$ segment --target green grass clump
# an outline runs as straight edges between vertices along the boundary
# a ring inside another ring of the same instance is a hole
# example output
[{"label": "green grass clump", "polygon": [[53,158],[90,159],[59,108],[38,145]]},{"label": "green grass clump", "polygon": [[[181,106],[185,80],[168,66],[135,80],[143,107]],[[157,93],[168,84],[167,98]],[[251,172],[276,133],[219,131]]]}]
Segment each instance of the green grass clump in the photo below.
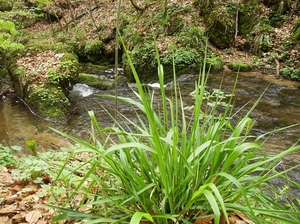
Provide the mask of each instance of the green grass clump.
[{"label": "green grass clump", "polygon": [[[121,114],[117,118],[113,127],[100,127],[93,112],[89,112],[92,125],[91,140],[83,141],[60,131],[57,132],[75,141],[79,146],[74,154],[90,153],[91,157],[84,162],[90,164],[90,168],[86,171],[79,166],[73,171],[84,175],[81,181],[72,191],[62,207],[54,207],[62,213],[56,216],[52,221],[67,220],[91,220],[86,223],[139,223],[143,220],[161,224],[174,223],[187,223],[202,222],[203,218],[209,217],[217,224],[223,218],[229,223],[227,214],[235,211],[239,211],[247,215],[256,223],[264,223],[262,216],[289,223],[298,223],[300,213],[292,210],[287,210],[267,196],[260,187],[269,180],[282,175],[272,168],[284,157],[299,150],[300,146],[294,146],[276,155],[270,156],[264,152],[263,147],[262,136],[256,137],[249,134],[253,124],[250,114],[257,104],[258,100],[247,114],[236,120],[232,109],[233,96],[224,95],[221,91],[216,91],[212,95],[207,91],[206,86],[207,76],[204,67],[193,92],[194,104],[187,108],[182,100],[180,90],[177,85],[175,73],[173,83],[173,96],[169,97],[165,94],[163,68],[160,63],[157,46],[156,55],[158,67],[158,77],[160,85],[159,99],[161,103],[159,110],[154,103],[156,95],[145,92],[133,65],[129,54],[126,50],[127,57],[137,83],[137,91],[133,91],[135,99],[122,96],[117,99],[136,109],[136,119],[132,120]],[[82,201],[73,206],[72,199],[77,195],[81,195]],[[218,112],[219,106],[223,107],[222,114]],[[77,212],[83,207],[85,212]],[[67,209],[71,205],[73,209]]]}]

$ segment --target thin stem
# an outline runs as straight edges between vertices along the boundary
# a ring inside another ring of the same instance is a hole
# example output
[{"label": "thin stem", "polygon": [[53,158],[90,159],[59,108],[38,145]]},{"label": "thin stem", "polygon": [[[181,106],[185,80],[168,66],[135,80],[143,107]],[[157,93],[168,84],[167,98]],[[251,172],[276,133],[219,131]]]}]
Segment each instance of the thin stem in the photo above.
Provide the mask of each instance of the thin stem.
[{"label": "thin stem", "polygon": [[118,3],[117,13],[116,18],[116,26],[115,43],[115,121],[117,121],[118,113],[118,98],[117,100],[118,94],[118,59],[119,53],[118,55],[119,43],[119,36],[118,38],[119,32],[120,14],[120,12],[121,0],[119,0]]}]

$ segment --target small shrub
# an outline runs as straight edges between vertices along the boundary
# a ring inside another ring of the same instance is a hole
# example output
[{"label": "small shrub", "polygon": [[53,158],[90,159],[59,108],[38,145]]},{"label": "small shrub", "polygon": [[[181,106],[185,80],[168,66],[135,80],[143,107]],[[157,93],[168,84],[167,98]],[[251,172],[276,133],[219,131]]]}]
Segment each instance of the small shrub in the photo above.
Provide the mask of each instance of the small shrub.
[{"label": "small shrub", "polygon": [[217,55],[213,53],[206,59],[207,67],[211,68],[210,69],[210,71],[219,71],[223,69],[223,62],[221,58]]},{"label": "small shrub", "polygon": [[290,79],[296,81],[300,81],[300,69],[297,69],[285,67],[285,69],[284,67],[281,71],[281,73],[285,78]]}]

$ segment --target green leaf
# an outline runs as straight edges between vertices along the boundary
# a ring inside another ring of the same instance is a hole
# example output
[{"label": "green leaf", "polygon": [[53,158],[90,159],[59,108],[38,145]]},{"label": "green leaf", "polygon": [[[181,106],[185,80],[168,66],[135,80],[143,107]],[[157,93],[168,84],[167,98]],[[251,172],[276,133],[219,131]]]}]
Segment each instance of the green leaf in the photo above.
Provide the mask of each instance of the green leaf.
[{"label": "green leaf", "polygon": [[130,224],[139,224],[143,217],[152,222],[154,222],[153,218],[152,217],[149,213],[137,212],[135,212],[130,221]]},{"label": "green leaf", "polygon": [[16,151],[21,151],[22,149],[22,147],[18,146],[11,146],[11,150],[12,149]]}]

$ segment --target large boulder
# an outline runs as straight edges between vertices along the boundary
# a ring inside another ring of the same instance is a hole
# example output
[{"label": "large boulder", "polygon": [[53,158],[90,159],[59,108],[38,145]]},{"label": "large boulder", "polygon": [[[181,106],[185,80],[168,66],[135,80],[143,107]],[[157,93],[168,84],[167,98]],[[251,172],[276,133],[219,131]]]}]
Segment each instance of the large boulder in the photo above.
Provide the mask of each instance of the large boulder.
[{"label": "large boulder", "polygon": [[0,11],[2,12],[7,11],[11,11],[13,7],[13,1],[9,0],[0,0]]},{"label": "large boulder", "polygon": [[215,5],[215,7],[204,15],[205,19],[206,32],[209,40],[213,45],[220,49],[230,48],[234,40],[235,30],[235,22],[236,10],[233,10],[237,7],[236,5],[232,5],[232,7],[221,7],[217,5]]},{"label": "large boulder", "polygon": [[9,54],[7,58],[7,66],[10,74],[15,85],[15,90],[35,114],[46,119],[65,122],[69,116],[70,104],[67,96],[68,90],[78,78],[79,68],[79,63],[75,55],[67,51],[62,44],[44,45],[37,44],[24,47],[24,50],[14,51]]}]

